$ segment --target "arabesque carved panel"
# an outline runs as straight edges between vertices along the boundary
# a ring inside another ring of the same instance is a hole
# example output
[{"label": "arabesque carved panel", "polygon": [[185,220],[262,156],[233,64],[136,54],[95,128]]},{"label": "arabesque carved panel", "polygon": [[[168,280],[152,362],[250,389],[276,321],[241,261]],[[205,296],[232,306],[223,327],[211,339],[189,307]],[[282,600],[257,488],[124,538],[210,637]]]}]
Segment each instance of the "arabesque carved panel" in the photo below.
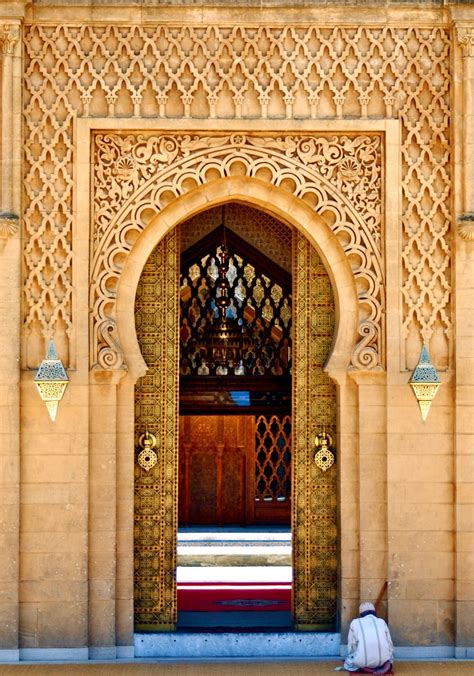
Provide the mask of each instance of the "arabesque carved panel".
[{"label": "arabesque carved panel", "polygon": [[[399,117],[402,126],[403,252],[403,303],[402,330],[407,342],[408,365],[417,359],[421,337],[436,342],[437,366],[446,367],[451,337],[450,280],[450,207],[451,173],[450,134],[451,100],[450,28],[414,26],[293,26],[53,25],[25,26],[25,72],[24,95],[25,127],[25,320],[27,332],[48,336],[59,328],[72,335],[72,258],[74,123],[76,116],[117,117],[144,118],[191,118],[194,124],[204,118],[266,119],[299,119]],[[114,341],[113,329],[101,331]]]},{"label": "arabesque carved panel", "polygon": [[212,179],[235,175],[245,175],[285,188],[304,201],[332,227],[349,259],[359,293],[359,337],[352,356],[352,367],[367,369],[382,368],[384,364],[384,325],[383,258],[381,248],[382,152],[380,135],[309,135],[194,134],[175,134],[159,135],[104,133],[97,132],[95,136],[94,168],[93,247],[91,258],[91,307],[95,308],[91,320],[91,358],[93,368],[116,368],[122,366],[123,358],[118,345],[113,358],[111,354],[112,323],[115,319],[115,292],[123,266],[136,238],[151,219],[172,200]]}]

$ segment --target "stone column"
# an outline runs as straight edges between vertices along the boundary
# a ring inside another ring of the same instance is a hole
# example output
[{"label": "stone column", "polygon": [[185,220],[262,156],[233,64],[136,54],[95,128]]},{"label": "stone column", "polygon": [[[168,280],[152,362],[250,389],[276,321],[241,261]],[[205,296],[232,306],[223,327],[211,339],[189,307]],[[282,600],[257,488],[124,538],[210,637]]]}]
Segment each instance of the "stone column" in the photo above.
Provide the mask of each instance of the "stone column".
[{"label": "stone column", "polygon": [[117,557],[117,387],[126,371],[92,371],[90,381],[90,404],[92,413],[90,427],[89,466],[89,657],[93,659],[113,659],[117,656],[116,647],[116,579]]},{"label": "stone column", "polygon": [[358,464],[359,492],[359,600],[375,602],[387,580],[387,426],[386,403],[386,373],[381,371],[353,372],[349,374],[358,385],[359,462]]},{"label": "stone column", "polygon": [[135,382],[139,376],[131,365],[127,375],[120,381],[117,394],[117,471],[116,475],[117,489],[117,548],[115,625],[116,629],[116,652],[117,658],[134,658],[134,551],[134,466],[135,462],[134,445],[134,396]]},{"label": "stone column", "polygon": [[350,622],[358,613],[360,592],[359,575],[360,560],[359,555],[359,543],[360,539],[359,528],[360,523],[359,516],[359,482],[358,407],[357,386],[344,370],[329,370],[328,373],[337,386],[338,412],[338,430],[336,448],[336,461],[338,465],[339,485],[338,497],[340,514],[339,518],[340,566],[340,610],[342,641],[346,642]]},{"label": "stone column", "polygon": [[461,164],[457,178],[462,184],[462,193],[460,201],[460,212],[458,218],[458,233],[463,240],[472,241],[474,237],[474,24],[470,26],[457,26],[457,34],[462,53],[461,66],[457,72],[462,72],[462,80],[455,83],[457,91],[455,93],[461,112],[456,121],[462,130],[462,142],[459,147]]},{"label": "stone column", "polygon": [[456,370],[455,469],[456,587],[456,657],[474,657],[474,424],[474,324],[472,320],[474,309],[474,278],[473,274],[474,252],[474,22],[469,25],[457,25],[457,33],[460,49],[455,55],[457,62],[453,70],[462,76],[455,81],[455,109],[459,111],[454,127],[457,132],[455,147],[455,183],[462,185],[462,190],[455,193],[455,202],[457,217],[457,236],[455,240],[456,267],[454,285],[456,296],[455,300],[456,350],[455,356]]},{"label": "stone column", "polygon": [[0,661],[18,659],[19,556],[19,386],[20,268],[21,252],[19,226],[20,201],[18,187],[20,183],[19,169],[21,156],[19,133],[21,116],[21,48],[19,40],[20,28],[19,23],[3,23],[0,16],[0,119],[1,141],[0,172],[0,406],[0,587],[2,591],[0,599]]}]

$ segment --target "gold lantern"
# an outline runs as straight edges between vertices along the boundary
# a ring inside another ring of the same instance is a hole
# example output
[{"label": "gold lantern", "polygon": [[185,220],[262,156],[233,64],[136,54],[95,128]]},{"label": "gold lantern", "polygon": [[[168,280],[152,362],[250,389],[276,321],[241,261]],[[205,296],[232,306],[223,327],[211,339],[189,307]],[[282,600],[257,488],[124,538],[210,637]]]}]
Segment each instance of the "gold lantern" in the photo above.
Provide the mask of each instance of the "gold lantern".
[{"label": "gold lantern", "polygon": [[230,286],[227,276],[229,256],[225,240],[225,226],[223,222],[223,242],[218,250],[219,270],[216,286],[216,295],[215,302],[217,310],[217,317],[212,325],[207,331],[205,337],[205,343],[202,347],[206,355],[207,362],[218,375],[242,375],[244,370],[241,360],[246,341],[242,328],[235,319],[227,318],[227,311],[231,301],[229,296]]},{"label": "gold lantern", "polygon": [[432,402],[439,388],[441,381],[433,364],[431,363],[426,345],[423,343],[419,361],[412,374],[409,383],[414,393],[419,405],[423,421],[426,420]]},{"label": "gold lantern", "polygon": [[58,407],[69,381],[66,371],[62,363],[57,354],[54,343],[51,339],[46,357],[41,363],[34,380],[41,398],[45,403],[52,421],[55,422]]}]

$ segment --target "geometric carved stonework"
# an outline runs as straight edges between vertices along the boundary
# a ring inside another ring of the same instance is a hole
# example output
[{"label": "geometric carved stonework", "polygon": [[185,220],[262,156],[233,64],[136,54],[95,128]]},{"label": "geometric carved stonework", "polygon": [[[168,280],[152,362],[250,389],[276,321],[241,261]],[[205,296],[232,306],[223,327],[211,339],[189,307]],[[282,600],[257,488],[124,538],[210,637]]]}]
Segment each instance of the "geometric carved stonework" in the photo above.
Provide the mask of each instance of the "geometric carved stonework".
[{"label": "geometric carved stonework", "polygon": [[281,135],[221,134],[167,135],[103,133],[97,132],[94,137],[94,190],[90,306],[96,309],[91,319],[91,367],[100,369],[123,368],[123,358],[115,333],[115,291],[119,277],[133,242],[153,216],[185,191],[203,184],[208,180],[235,174],[244,175],[282,186],[311,206],[333,229],[349,259],[359,292],[359,339],[354,347],[351,365],[357,369],[381,369],[384,364],[384,284],[381,245],[381,208],[382,198],[381,135]]},{"label": "geometric carved stonework", "polygon": [[[24,135],[25,321],[27,331],[49,336],[59,327],[72,337],[72,246],[74,191],[74,124],[77,116],[118,118],[134,117],[140,129],[140,118],[154,119],[159,129],[161,119],[188,119],[191,130],[204,118],[241,120],[243,130],[248,119],[294,121],[325,119],[399,118],[401,127],[402,209],[402,309],[401,326],[409,359],[417,359],[422,341],[435,341],[437,358],[447,365],[451,336],[451,258],[450,210],[451,188],[450,124],[451,114],[450,27],[390,26],[358,27],[284,26],[150,25],[25,25]],[[371,335],[380,319],[369,314],[370,323],[360,328],[369,350],[354,356],[355,367],[375,368],[384,363],[382,334]],[[100,345],[114,349],[114,324],[101,325]],[[378,215],[358,213],[376,243]],[[98,358],[97,349],[92,359],[97,363],[119,368],[120,357]],[[380,293],[371,312],[383,312]],[[373,277],[379,285],[381,267]],[[158,153],[153,171],[162,162]],[[285,151],[291,152],[287,137]],[[87,62],[87,69],[77,66]]]}]

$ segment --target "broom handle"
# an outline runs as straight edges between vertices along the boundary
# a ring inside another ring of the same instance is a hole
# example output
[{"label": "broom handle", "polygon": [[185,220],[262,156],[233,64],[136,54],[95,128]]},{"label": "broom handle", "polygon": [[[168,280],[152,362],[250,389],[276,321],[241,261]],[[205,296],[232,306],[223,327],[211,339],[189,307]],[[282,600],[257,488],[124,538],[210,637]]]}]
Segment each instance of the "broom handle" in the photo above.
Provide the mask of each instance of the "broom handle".
[{"label": "broom handle", "polygon": [[387,589],[388,585],[388,581],[385,581],[382,586],[380,591],[374,604],[377,615],[379,611],[379,606]]}]

